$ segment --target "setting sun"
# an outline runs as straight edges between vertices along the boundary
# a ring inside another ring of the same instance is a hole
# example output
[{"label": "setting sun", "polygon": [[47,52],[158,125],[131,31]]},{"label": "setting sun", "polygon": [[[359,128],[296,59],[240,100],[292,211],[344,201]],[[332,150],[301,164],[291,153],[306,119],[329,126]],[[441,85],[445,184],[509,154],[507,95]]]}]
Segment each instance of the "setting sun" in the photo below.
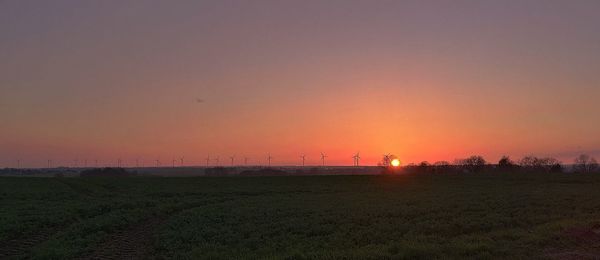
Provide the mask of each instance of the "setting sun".
[{"label": "setting sun", "polygon": [[391,164],[393,167],[397,167],[400,166],[400,161],[397,159],[393,159],[391,162]]}]

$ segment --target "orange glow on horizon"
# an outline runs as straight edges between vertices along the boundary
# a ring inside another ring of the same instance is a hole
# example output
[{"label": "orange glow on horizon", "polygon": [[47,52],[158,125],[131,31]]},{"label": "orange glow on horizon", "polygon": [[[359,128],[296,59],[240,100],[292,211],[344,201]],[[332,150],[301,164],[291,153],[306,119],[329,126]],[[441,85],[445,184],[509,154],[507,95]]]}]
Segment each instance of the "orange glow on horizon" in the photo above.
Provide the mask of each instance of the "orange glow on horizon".
[{"label": "orange glow on horizon", "polygon": [[[179,4],[146,1],[142,4],[97,3],[101,8],[90,8],[90,3],[68,2],[64,8],[39,8],[39,21],[61,21],[42,24],[32,23],[32,10],[16,1],[3,2],[0,15],[11,29],[5,30],[0,75],[0,167],[47,167],[49,159],[55,166],[71,166],[77,161],[99,161],[99,165],[129,164],[138,161],[167,163],[185,156],[185,165],[207,165],[205,158],[237,156],[235,165],[247,157],[249,165],[266,165],[269,152],[274,165],[321,165],[320,152],[328,154],[326,165],[353,165],[352,155],[360,150],[360,165],[381,165],[382,154],[393,151],[402,165],[453,160],[481,154],[488,162],[496,162],[505,154],[516,160],[527,155],[556,158],[567,164],[582,152],[600,158],[600,120],[589,120],[600,113],[597,69],[600,65],[600,55],[595,44],[600,38],[591,24],[600,23],[600,1],[573,4],[564,1],[539,10],[534,24],[520,1],[512,3],[462,4],[464,8],[441,8],[436,5],[399,1],[346,3],[341,10],[336,3],[301,1],[254,2],[244,9],[226,1],[191,1]],[[71,9],[78,4],[82,15],[64,16],[60,12]],[[306,153],[306,163],[299,158]]]}]

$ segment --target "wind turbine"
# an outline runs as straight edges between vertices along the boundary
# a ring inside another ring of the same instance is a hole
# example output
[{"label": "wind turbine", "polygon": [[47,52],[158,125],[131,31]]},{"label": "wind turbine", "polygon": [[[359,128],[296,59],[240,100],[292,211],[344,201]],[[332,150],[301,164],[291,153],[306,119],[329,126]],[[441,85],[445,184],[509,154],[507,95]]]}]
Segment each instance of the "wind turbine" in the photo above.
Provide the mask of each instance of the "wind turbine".
[{"label": "wind turbine", "polygon": [[120,169],[122,162],[123,161],[119,158],[118,157],[117,164]]},{"label": "wind turbine", "polygon": [[51,160],[49,160],[51,159],[47,160],[47,168],[51,168]]},{"label": "wind turbine", "polygon": [[354,160],[354,166],[359,166],[359,161],[361,158],[359,152],[358,152],[352,157]]},{"label": "wind turbine", "polygon": [[184,159],[183,155],[180,159],[180,160],[181,165],[179,166],[183,167],[184,163]]},{"label": "wind turbine", "polygon": [[329,156],[325,155],[322,151],[321,154],[322,166],[325,166],[325,158]]},{"label": "wind turbine", "polygon": [[172,161],[172,166],[174,169],[175,165],[176,160],[174,158]]},{"label": "wind turbine", "polygon": [[231,155],[233,156],[229,156],[229,157],[231,161],[231,166],[235,165],[234,164],[235,155]]},{"label": "wind turbine", "polygon": [[207,155],[206,160],[206,167],[209,167],[210,159],[210,155]]},{"label": "wind turbine", "polygon": [[21,168],[20,167],[21,160],[19,158],[17,161],[17,168]]},{"label": "wind turbine", "polygon": [[271,165],[271,161],[273,157],[272,157],[270,153],[269,153],[267,158],[268,162],[268,166],[270,167]]},{"label": "wind turbine", "polygon": [[305,160],[306,156],[307,155],[303,154],[300,156],[302,159],[302,165],[304,168],[305,164]]},{"label": "wind turbine", "polygon": [[160,165],[160,160],[158,159],[155,160],[156,164],[156,167],[159,167]]},{"label": "wind turbine", "polygon": [[219,164],[219,156],[217,156],[215,160],[216,161],[216,165],[218,168]]},{"label": "wind turbine", "polygon": [[248,157],[244,157],[244,165],[247,166],[248,164]]}]

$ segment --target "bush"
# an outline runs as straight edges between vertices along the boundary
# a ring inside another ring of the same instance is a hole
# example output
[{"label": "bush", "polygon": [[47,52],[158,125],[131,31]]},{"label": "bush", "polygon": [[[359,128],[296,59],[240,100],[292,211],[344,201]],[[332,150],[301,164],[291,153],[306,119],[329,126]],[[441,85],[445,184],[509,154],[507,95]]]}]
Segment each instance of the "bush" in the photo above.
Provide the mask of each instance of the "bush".
[{"label": "bush", "polygon": [[94,169],[90,169],[82,171],[80,174],[81,177],[118,177],[135,176],[138,174],[135,172],[129,172],[126,170],[122,168],[98,168]]},{"label": "bush", "polygon": [[288,175],[290,174],[286,172],[281,170],[270,168],[263,168],[265,169],[255,170],[246,170],[241,172],[240,175],[243,176],[281,176]]},{"label": "bush", "polygon": [[230,168],[220,167],[214,167],[212,168],[207,168],[205,171],[205,175],[208,176],[226,176],[231,174]]}]

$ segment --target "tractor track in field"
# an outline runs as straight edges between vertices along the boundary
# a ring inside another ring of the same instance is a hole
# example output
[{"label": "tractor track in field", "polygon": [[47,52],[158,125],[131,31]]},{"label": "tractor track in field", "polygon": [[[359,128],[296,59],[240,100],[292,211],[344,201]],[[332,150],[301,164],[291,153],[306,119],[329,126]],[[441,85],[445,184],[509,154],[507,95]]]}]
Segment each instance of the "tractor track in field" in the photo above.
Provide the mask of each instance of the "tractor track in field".
[{"label": "tractor track in field", "polygon": [[[176,215],[187,210],[218,203],[223,203],[231,199],[225,199],[210,203],[201,203],[188,205],[165,214],[157,215],[141,221],[126,228],[109,234],[106,239],[95,248],[90,254],[79,258],[80,259],[147,259],[152,258],[153,248],[153,242],[154,235],[160,225],[164,223],[169,217]],[[53,227],[42,229],[29,235],[19,237],[0,242],[0,259],[21,258],[30,258],[31,250],[37,246],[47,241],[53,236],[68,226]],[[86,197],[91,195],[86,192],[78,192]]]},{"label": "tractor track in field", "polygon": [[[153,238],[159,226],[166,222],[169,217],[175,216],[185,211],[200,207],[206,206],[214,203],[200,203],[177,209],[167,214],[152,217],[137,224],[134,224],[125,229],[117,231],[111,234],[89,255],[84,256],[78,259],[85,260],[116,259],[148,259],[152,258],[153,249]],[[228,201],[230,199],[226,199],[215,203],[221,203]]]},{"label": "tractor track in field", "polygon": [[10,258],[15,257],[24,256],[28,254],[32,248],[44,242],[50,238],[54,234],[59,231],[57,229],[45,229],[30,235],[23,238],[19,238],[13,239],[0,243],[0,259]]},{"label": "tractor track in field", "polygon": [[96,250],[89,255],[79,258],[83,260],[100,259],[146,259],[151,258],[151,254],[153,249],[153,236],[156,229],[161,224],[168,218],[165,217],[153,217],[130,227],[130,228],[118,231],[109,235],[109,236],[102,244],[98,246]]},{"label": "tractor track in field", "polygon": [[[68,227],[68,225],[60,225],[54,227],[42,228],[33,233],[8,240],[0,243],[0,259],[24,257],[28,257],[32,249],[48,240],[55,234]],[[56,179],[61,183],[68,186],[72,190],[78,194],[84,196],[89,197],[93,195],[92,192],[84,188],[79,187],[72,183],[67,182],[61,179]]]},{"label": "tractor track in field", "polygon": [[78,259],[83,260],[118,259],[151,259],[154,252],[153,244],[153,240],[155,233],[159,227],[170,218],[188,210],[213,204],[223,203],[231,200],[225,199],[217,202],[193,204],[186,207],[180,208],[166,214],[149,218],[137,224],[133,224],[128,228],[112,233],[89,255],[84,256]]}]

